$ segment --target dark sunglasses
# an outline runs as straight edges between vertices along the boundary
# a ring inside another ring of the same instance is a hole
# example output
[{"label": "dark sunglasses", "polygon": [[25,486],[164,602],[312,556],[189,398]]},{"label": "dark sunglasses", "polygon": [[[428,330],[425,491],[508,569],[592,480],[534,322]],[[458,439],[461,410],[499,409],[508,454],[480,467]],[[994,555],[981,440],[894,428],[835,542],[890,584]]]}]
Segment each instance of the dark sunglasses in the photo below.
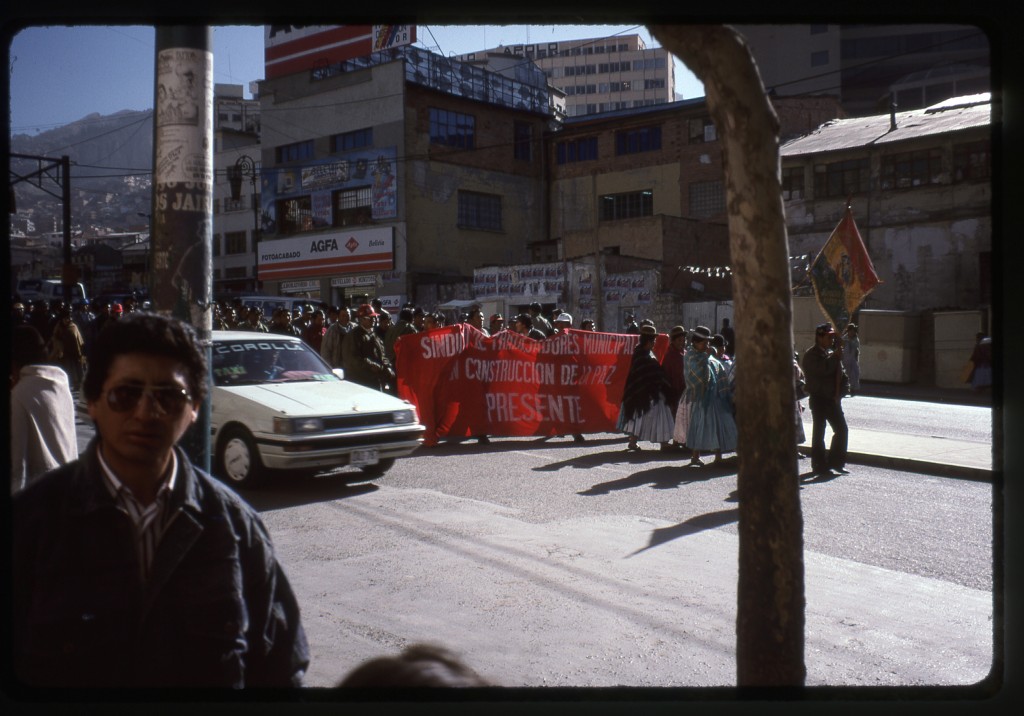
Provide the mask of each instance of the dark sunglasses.
[{"label": "dark sunglasses", "polygon": [[172,386],[162,387],[149,387],[141,385],[125,384],[110,389],[105,393],[108,406],[116,412],[127,412],[135,409],[144,395],[148,395],[164,414],[178,414],[193,399],[186,389]]}]

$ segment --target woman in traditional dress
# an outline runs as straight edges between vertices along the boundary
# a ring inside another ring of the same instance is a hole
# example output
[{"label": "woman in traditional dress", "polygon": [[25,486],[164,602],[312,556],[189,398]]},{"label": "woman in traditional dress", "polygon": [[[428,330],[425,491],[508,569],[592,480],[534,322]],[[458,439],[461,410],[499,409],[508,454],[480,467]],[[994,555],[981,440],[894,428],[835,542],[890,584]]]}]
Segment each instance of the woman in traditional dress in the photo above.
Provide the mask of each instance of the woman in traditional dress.
[{"label": "woman in traditional dress", "polygon": [[628,451],[639,451],[638,439],[660,443],[663,450],[669,450],[669,441],[673,436],[674,418],[671,406],[671,382],[652,350],[657,334],[656,327],[644,325],[640,330],[639,343],[634,351],[625,387],[616,429],[629,435]]},{"label": "woman in traditional dress", "polygon": [[721,463],[723,452],[735,452],[737,445],[737,430],[730,403],[730,389],[725,367],[709,350],[710,332],[706,326],[697,326],[691,334],[691,347],[684,359],[686,384],[691,406],[690,420],[686,443],[692,450],[691,465],[700,466],[704,464],[700,459],[700,452],[715,452],[715,464]]}]

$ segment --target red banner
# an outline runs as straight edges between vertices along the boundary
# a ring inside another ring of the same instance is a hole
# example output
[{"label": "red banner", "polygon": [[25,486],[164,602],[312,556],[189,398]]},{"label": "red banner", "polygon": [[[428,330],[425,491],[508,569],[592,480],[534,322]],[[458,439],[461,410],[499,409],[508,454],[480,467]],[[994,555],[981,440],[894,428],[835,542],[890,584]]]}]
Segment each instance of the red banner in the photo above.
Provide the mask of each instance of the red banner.
[{"label": "red banner", "polygon": [[[615,431],[622,394],[634,350],[640,337],[635,334],[616,334],[571,330],[539,342],[507,330],[489,338],[469,324],[457,324],[436,330],[403,336],[395,343],[398,395],[416,404],[421,422],[426,426],[425,444],[435,444],[438,438],[463,438],[478,435],[501,436],[543,436]],[[658,335],[653,350],[660,360],[669,346],[668,335]]]}]

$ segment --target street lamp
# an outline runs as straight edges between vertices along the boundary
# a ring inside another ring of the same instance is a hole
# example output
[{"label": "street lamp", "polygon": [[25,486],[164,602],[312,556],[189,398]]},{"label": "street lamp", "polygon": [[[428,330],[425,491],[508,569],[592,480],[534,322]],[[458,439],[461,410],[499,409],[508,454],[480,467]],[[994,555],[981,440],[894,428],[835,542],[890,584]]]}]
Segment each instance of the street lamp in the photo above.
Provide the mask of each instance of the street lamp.
[{"label": "street lamp", "polygon": [[253,245],[254,257],[253,271],[254,289],[258,291],[259,286],[258,273],[258,248],[260,237],[259,206],[257,200],[257,179],[258,173],[256,165],[253,159],[246,155],[240,155],[233,166],[228,167],[228,176],[232,201],[236,202],[240,199],[242,176],[249,176],[252,184],[252,194],[251,201],[253,209],[254,219]]}]

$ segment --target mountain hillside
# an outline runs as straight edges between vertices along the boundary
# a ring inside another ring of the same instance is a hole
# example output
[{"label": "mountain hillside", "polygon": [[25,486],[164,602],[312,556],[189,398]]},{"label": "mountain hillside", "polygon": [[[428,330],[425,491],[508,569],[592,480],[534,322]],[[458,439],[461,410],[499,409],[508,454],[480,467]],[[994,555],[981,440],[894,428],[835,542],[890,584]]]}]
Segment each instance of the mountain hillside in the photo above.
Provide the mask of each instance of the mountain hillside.
[{"label": "mountain hillside", "polygon": [[[75,231],[91,232],[100,229],[118,231],[147,222],[137,214],[149,214],[153,139],[152,111],[123,111],[110,115],[93,114],[73,123],[35,135],[18,134],[11,138],[11,153],[45,157],[57,160],[66,155],[71,161],[72,219]],[[61,188],[54,180],[45,179],[21,182],[15,185],[15,198],[18,215],[12,218],[12,229],[29,235],[58,230],[62,209],[59,199]],[[37,169],[38,161],[12,159],[11,167],[23,176]]]}]

